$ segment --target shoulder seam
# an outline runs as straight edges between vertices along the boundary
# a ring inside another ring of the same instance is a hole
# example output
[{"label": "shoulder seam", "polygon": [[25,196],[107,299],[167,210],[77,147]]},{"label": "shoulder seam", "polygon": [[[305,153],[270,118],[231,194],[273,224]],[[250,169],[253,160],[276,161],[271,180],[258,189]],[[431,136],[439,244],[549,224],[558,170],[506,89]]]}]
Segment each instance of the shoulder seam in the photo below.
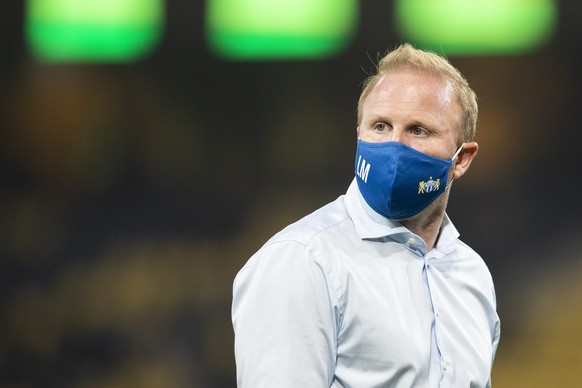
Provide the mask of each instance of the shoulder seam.
[{"label": "shoulder seam", "polygon": [[275,239],[265,244],[265,247],[270,246],[277,243],[288,242],[292,242],[296,243],[305,247],[316,237],[320,234],[350,219],[350,217],[346,215],[343,219],[317,231],[304,240],[302,240],[292,237],[284,237]]}]

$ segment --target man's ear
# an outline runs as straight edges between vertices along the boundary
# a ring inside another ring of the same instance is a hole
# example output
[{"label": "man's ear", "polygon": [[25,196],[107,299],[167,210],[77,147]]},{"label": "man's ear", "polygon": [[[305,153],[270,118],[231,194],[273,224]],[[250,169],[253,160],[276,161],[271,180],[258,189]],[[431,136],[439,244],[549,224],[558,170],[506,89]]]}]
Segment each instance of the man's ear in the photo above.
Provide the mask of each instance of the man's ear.
[{"label": "man's ear", "polygon": [[453,178],[458,179],[465,174],[465,173],[469,168],[473,160],[478,152],[478,144],[475,142],[469,142],[464,144],[463,148],[458,155],[456,160],[454,161],[453,174]]}]

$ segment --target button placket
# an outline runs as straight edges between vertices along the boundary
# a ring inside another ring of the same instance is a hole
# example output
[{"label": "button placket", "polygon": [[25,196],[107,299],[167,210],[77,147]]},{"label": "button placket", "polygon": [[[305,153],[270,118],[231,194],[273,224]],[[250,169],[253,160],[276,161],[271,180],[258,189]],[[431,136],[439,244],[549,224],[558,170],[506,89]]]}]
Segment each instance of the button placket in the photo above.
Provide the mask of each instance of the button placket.
[{"label": "button placket", "polygon": [[441,378],[442,379],[450,366],[447,361],[443,347],[441,343],[439,334],[442,317],[441,310],[439,306],[438,300],[435,296],[432,290],[434,273],[436,269],[433,260],[438,259],[438,254],[436,257],[432,251],[431,254],[424,257],[424,265],[426,269],[426,279],[429,289],[431,306],[432,306],[434,317],[434,336],[436,343],[436,347],[440,358]]}]

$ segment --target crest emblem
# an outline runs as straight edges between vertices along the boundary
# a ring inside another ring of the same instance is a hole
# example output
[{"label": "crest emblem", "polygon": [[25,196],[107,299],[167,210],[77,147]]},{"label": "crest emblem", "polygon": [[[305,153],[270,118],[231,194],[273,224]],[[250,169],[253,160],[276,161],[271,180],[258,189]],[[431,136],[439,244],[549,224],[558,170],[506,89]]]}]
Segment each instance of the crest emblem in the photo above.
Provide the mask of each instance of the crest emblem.
[{"label": "crest emblem", "polygon": [[431,177],[426,181],[420,181],[419,183],[418,190],[418,194],[421,194],[434,192],[439,190],[440,188],[440,178],[435,180]]}]

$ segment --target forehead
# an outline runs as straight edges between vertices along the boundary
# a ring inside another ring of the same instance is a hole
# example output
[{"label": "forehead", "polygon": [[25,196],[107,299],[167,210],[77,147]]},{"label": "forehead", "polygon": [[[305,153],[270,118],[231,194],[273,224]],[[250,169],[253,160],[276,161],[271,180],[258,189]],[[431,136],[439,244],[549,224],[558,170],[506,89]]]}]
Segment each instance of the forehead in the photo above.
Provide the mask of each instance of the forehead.
[{"label": "forehead", "polygon": [[398,72],[386,74],[377,81],[366,98],[363,105],[363,112],[364,116],[372,114],[395,112],[408,113],[409,115],[430,116],[437,120],[453,120],[455,125],[459,123],[460,113],[460,108],[455,95],[455,91],[450,81],[438,76],[410,71],[398,71]]},{"label": "forehead", "polygon": [[411,71],[403,70],[384,75],[374,84],[366,100],[372,99],[379,100],[388,99],[389,101],[414,103],[425,102],[431,102],[439,104],[443,106],[453,105],[455,101],[455,91],[451,82],[441,77],[434,75]]}]

